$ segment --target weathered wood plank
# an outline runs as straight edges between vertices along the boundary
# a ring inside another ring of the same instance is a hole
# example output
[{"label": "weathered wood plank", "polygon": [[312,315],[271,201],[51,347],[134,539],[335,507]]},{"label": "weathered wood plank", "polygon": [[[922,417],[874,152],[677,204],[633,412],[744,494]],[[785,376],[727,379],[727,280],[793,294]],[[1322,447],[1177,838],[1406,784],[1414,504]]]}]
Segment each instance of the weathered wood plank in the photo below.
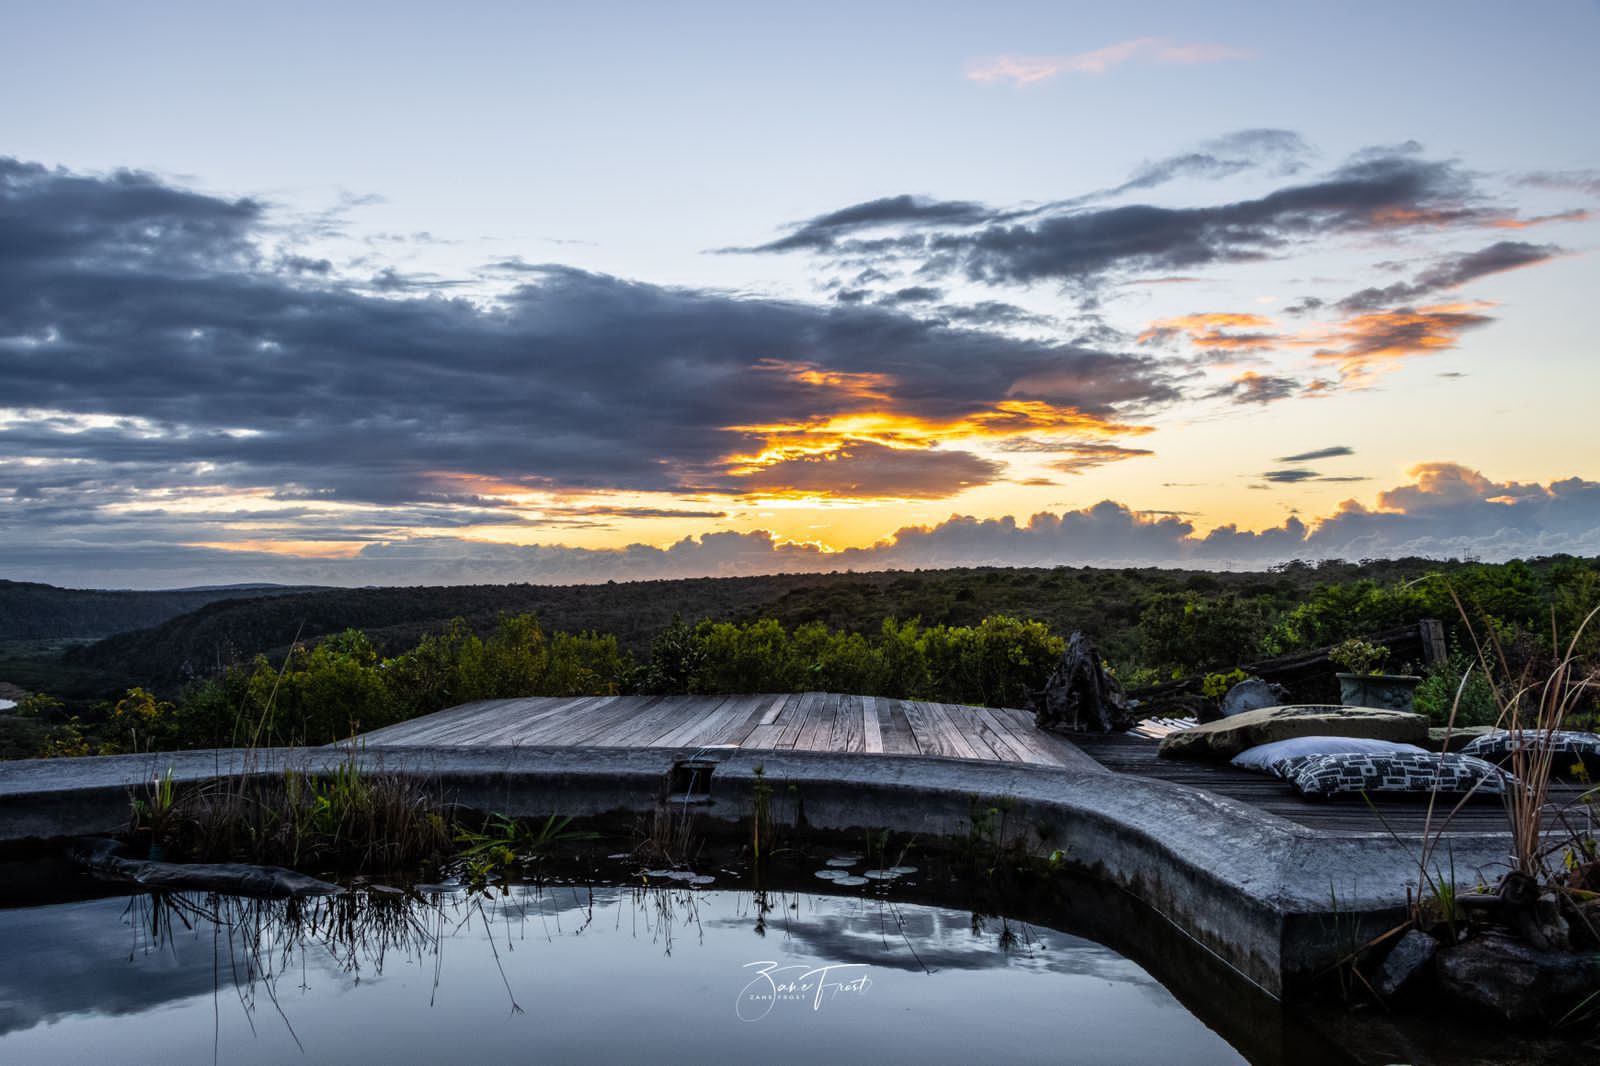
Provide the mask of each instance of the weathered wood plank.
[{"label": "weathered wood plank", "polygon": [[863,748],[867,753],[880,754],[884,752],[882,728],[879,718],[878,701],[877,697],[867,696],[862,698]]},{"label": "weathered wood plank", "polygon": [[944,747],[938,734],[939,730],[931,721],[926,710],[926,705],[923,701],[903,700],[899,704],[908,722],[914,739],[920,753],[931,755],[947,755],[948,751]]},{"label": "weathered wood plank", "polygon": [[[980,748],[967,733],[964,723],[958,719],[965,716],[949,705],[929,702],[924,705],[930,722],[940,731],[940,744],[956,757],[973,759],[986,757],[980,754]],[[982,750],[989,751],[985,745]]]},{"label": "weathered wood plank", "polygon": [[[554,714],[542,700],[528,698],[515,700],[498,701],[485,707],[477,717],[446,727],[435,735],[434,742],[442,746],[482,746],[485,742],[485,738],[524,724],[534,715]],[[563,704],[573,702],[564,700]]]},{"label": "weathered wood plank", "polygon": [[1025,746],[1018,743],[991,713],[989,708],[974,708],[968,711],[978,736],[994,754],[996,760],[1029,763],[1034,761],[1030,752]]},{"label": "weathered wood plank", "polygon": [[820,741],[824,750],[839,752],[848,752],[861,749],[852,747],[853,742],[858,741],[861,734],[860,716],[861,710],[860,697],[844,694],[838,697],[837,711],[829,736]]},{"label": "weathered wood plank", "polygon": [[659,696],[645,697],[629,696],[615,698],[607,707],[593,709],[581,715],[581,721],[574,721],[571,728],[564,734],[563,743],[573,746],[615,747],[613,736],[628,723],[634,720],[648,708],[653,706],[663,698]]},{"label": "weathered wood plank", "polygon": [[403,745],[428,742],[426,738],[445,727],[470,721],[485,708],[486,704],[497,702],[480,700],[460,705],[362,734],[365,741],[372,746]]},{"label": "weathered wood plank", "polygon": [[692,746],[693,738],[701,734],[709,717],[715,716],[719,718],[726,713],[726,708],[735,700],[732,696],[713,697],[718,702],[708,711],[702,710],[700,704],[691,704],[673,726],[646,745],[653,747],[677,747]]},{"label": "weathered wood plank", "polygon": [[663,731],[663,724],[680,719],[694,699],[689,696],[663,696],[659,701],[639,714],[618,725],[607,738],[611,746],[627,747],[632,746],[647,746],[648,742]]},{"label": "weathered wood plank", "polygon": [[713,736],[710,743],[742,746],[751,733],[764,722],[777,717],[787,699],[787,694],[777,695],[763,694],[750,697],[749,712],[741,719],[736,720]]},{"label": "weathered wood plank", "polygon": [[880,727],[886,753],[914,755],[922,753],[905,710],[905,701],[897,699],[880,699],[878,703]]},{"label": "weathered wood plank", "polygon": [[1039,731],[1034,724],[1032,716],[1026,713],[1009,709],[990,709],[984,711],[1002,735],[1010,739],[1014,747],[1024,751],[1023,762],[1042,765],[1069,765],[1083,760],[1070,758],[1074,753],[1063,749],[1062,742]]},{"label": "weathered wood plank", "polygon": [[591,714],[601,713],[622,698],[612,696],[591,696],[563,702],[559,707],[547,709],[526,716],[512,728],[496,730],[493,734],[486,733],[477,743],[488,744],[507,742],[513,739],[520,744],[563,746],[572,744],[572,734],[582,729]]},{"label": "weathered wood plank", "polygon": [[744,748],[759,750],[774,750],[780,746],[780,741],[803,697],[799,692],[787,695],[775,713],[770,713],[770,721],[765,714],[761,724],[746,737],[742,744]]},{"label": "weathered wood plank", "polygon": [[724,738],[735,733],[747,733],[768,706],[768,698],[761,694],[732,696],[722,707],[719,712],[707,716],[701,729],[685,743],[700,746],[720,745],[730,743]]},{"label": "weathered wood plank", "polygon": [[819,711],[824,694],[816,692],[806,692],[801,695],[801,700],[792,711],[786,709],[785,717],[789,720],[776,746],[781,749],[794,749],[806,728],[808,723]]},{"label": "weathered wood plank", "polygon": [[796,744],[796,750],[825,750],[831,736],[833,721],[837,717],[839,705],[839,696],[833,693],[822,693],[818,703],[816,712],[808,718],[807,724]]}]

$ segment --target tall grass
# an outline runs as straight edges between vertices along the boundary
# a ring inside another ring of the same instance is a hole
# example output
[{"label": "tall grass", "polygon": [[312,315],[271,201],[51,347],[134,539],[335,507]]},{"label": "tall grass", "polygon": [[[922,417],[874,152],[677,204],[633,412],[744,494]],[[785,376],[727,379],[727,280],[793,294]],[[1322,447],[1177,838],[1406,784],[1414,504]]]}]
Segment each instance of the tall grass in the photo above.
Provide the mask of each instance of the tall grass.
[{"label": "tall grass", "polygon": [[1552,828],[1549,813],[1551,779],[1559,770],[1553,735],[1565,728],[1600,680],[1595,668],[1583,666],[1577,653],[1585,631],[1600,612],[1599,605],[1588,612],[1564,644],[1552,618],[1551,644],[1554,660],[1543,664],[1532,658],[1515,671],[1499,634],[1491,628],[1484,639],[1468,624],[1481,670],[1490,678],[1498,710],[1496,725],[1512,734],[1512,751],[1507,766],[1513,778],[1503,795],[1512,835],[1512,861],[1514,870],[1545,884],[1557,871],[1551,867],[1551,857],[1575,844],[1576,831],[1559,811]]}]

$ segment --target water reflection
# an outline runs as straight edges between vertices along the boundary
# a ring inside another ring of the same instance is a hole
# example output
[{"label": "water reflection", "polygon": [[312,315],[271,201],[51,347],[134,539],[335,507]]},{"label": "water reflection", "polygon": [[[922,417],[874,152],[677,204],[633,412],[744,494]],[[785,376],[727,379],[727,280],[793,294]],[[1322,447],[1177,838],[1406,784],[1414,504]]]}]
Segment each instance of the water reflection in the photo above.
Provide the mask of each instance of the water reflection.
[{"label": "water reflection", "polygon": [[[994,1062],[1238,1062],[1237,1053],[1183,1008],[1141,968],[1094,942],[1022,923],[874,897],[662,887],[516,887],[504,894],[408,893],[372,888],[307,901],[266,901],[195,895],[150,895],[0,912],[0,1062],[70,1062],[157,1058],[171,1062],[416,1061],[491,1054],[563,1062],[845,1061]],[[776,995],[765,1011],[740,1008],[764,965]],[[786,977],[796,994],[780,998]]]}]

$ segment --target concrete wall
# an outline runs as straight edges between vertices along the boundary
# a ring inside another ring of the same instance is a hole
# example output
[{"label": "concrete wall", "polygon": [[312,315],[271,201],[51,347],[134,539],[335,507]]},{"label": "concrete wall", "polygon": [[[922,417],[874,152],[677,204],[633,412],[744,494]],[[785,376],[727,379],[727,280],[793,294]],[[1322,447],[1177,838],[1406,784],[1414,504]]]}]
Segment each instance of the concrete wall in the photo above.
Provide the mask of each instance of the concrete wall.
[{"label": "concrete wall", "polygon": [[[1307,828],[1228,799],[1167,782],[1106,772],[931,758],[800,752],[642,749],[366,749],[355,754],[367,768],[435,779],[458,804],[513,816],[649,816],[665,794],[673,764],[691,758],[713,762],[708,796],[694,798],[696,812],[712,821],[749,825],[758,766],[773,787],[776,815],[790,818],[801,805],[807,824],[823,830],[882,830],[926,840],[967,837],[973,813],[1004,802],[1008,827],[1065,854],[1067,862],[1129,892],[1266,993],[1281,997],[1393,922],[1417,878],[1420,841],[1398,841],[1386,833],[1336,834]],[[345,757],[329,749],[191,753],[0,763],[0,843],[116,832],[128,825],[130,790],[141,791],[169,767],[180,782],[198,782],[236,773],[278,775],[287,765],[315,771]],[[1437,854],[1437,866],[1454,862],[1457,879],[1466,885],[1505,855],[1509,838],[1452,836],[1449,854]]]}]

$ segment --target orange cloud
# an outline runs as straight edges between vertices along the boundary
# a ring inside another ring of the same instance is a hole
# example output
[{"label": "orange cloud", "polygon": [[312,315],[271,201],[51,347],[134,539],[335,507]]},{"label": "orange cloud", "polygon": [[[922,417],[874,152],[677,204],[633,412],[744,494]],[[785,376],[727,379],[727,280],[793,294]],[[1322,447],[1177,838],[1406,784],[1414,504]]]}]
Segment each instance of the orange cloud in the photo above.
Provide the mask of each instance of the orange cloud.
[{"label": "orange cloud", "polygon": [[1519,219],[1510,217],[1493,220],[1488,224],[1494,228],[1512,229],[1525,229],[1533,226],[1551,222],[1568,221],[1587,221],[1591,216],[1591,212],[1586,209],[1575,209],[1559,213],[1532,217],[1527,219]]},{"label": "orange cloud", "polygon": [[1197,347],[1216,350],[1250,351],[1270,347],[1280,342],[1281,338],[1273,332],[1233,333],[1224,331],[1241,329],[1270,330],[1274,324],[1272,319],[1254,313],[1207,312],[1153,321],[1136,339],[1142,344],[1163,341],[1182,333]]},{"label": "orange cloud", "polygon": [[891,375],[874,372],[853,372],[825,369],[810,363],[803,363],[767,358],[758,361],[753,368],[758,371],[780,374],[800,383],[827,390],[837,395],[858,399],[889,402],[887,391],[896,383]]},{"label": "orange cloud", "polygon": [[1336,363],[1342,378],[1349,382],[1361,383],[1383,364],[1454,348],[1463,332],[1493,322],[1492,317],[1479,312],[1493,304],[1479,302],[1434,305],[1413,309],[1407,308],[1357,315],[1336,326],[1331,333],[1320,339],[1297,339],[1296,344],[1332,344],[1315,351],[1314,358]]},{"label": "orange cloud", "polygon": [[354,558],[370,542],[362,541],[331,541],[258,539],[254,540],[199,542],[185,543],[184,547],[204,548],[234,552],[247,552],[330,560]]}]

